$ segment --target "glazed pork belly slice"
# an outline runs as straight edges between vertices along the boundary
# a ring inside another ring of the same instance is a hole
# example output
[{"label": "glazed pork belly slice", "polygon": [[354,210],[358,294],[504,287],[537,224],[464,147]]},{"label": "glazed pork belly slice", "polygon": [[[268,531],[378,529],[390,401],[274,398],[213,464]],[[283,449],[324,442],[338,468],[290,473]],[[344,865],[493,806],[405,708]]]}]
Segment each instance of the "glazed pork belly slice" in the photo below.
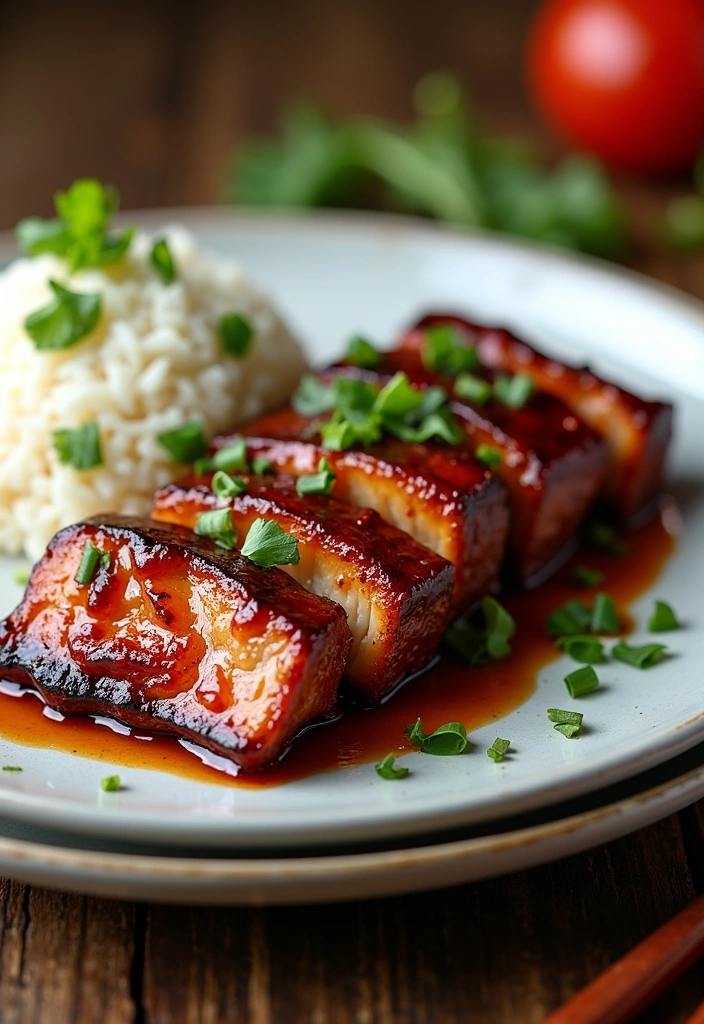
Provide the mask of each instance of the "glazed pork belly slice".
[{"label": "glazed pork belly slice", "polygon": [[[113,717],[127,725],[179,735],[232,760],[246,770],[261,769],[281,755],[300,729],[334,710],[338,683],[353,641],[340,606],[310,594],[283,572],[258,568],[246,558],[221,549],[185,529],[112,514],[66,528],[57,534],[33,572],[22,604],[0,625],[0,676],[37,687],[50,706],[67,715],[97,715]],[[109,565],[99,565],[91,581],[80,586],[74,578],[89,543],[110,555]]]},{"label": "glazed pork belly slice", "polygon": [[[320,458],[325,455],[336,477],[332,494],[336,499],[359,508],[373,508],[381,517],[451,563],[456,571],[451,615],[460,614],[494,588],[504,556],[508,530],[508,504],[503,484],[475,460],[471,453],[438,444],[410,445],[390,438],[365,450],[329,451],[308,439],[317,422],[287,408],[250,424],[245,430],[249,457],[266,457],[277,470],[298,476],[316,473]],[[215,440],[216,449],[231,444],[234,438],[223,437]]]},{"label": "glazed pork belly slice", "polygon": [[347,680],[366,704],[376,703],[395,688],[407,675],[424,667],[436,651],[449,618],[455,571],[450,563],[382,519],[374,510],[354,508],[328,496],[298,496],[295,479],[288,475],[259,477],[237,474],[248,483],[246,493],[222,502],[210,489],[210,478],[190,478],[157,491],[152,512],[153,518],[194,529],[200,513],[229,506],[240,546],[255,519],[274,520],[283,530],[299,539],[300,563],[281,567],[309,591],[337,602],[343,607],[354,640],[346,671]]},{"label": "glazed pork belly slice", "polygon": [[543,354],[504,329],[481,326],[459,317],[444,315],[432,315],[424,318],[402,341],[402,345],[417,348],[422,342],[423,330],[430,326],[446,323],[454,325],[470,344],[475,345],[481,362],[487,367],[510,374],[523,373],[530,375],[540,389],[562,400],[573,413],[606,438],[610,452],[610,464],[603,488],[604,498],[624,522],[632,521],[651,507],[660,488],[663,469],[672,432],[673,407],[668,403],[644,400],[594,375],[589,369],[569,366]]},{"label": "glazed pork belly slice", "polygon": [[[608,455],[605,442],[599,435],[571,413],[561,401],[538,391],[522,409],[511,409],[492,398],[482,405],[454,398],[450,403],[452,411],[465,430],[470,450],[474,452],[483,444],[499,452],[502,461],[493,468],[508,490],[511,515],[510,556],[506,573],[528,586],[536,585],[552,573],[566,558],[576,546],[575,535],[594,500],[603,481]],[[422,388],[441,385],[452,395],[454,379],[425,370],[418,349],[409,348],[386,353],[377,373],[350,367],[338,367],[335,372],[358,376],[373,383],[384,384],[395,372],[404,371],[412,383]]]}]

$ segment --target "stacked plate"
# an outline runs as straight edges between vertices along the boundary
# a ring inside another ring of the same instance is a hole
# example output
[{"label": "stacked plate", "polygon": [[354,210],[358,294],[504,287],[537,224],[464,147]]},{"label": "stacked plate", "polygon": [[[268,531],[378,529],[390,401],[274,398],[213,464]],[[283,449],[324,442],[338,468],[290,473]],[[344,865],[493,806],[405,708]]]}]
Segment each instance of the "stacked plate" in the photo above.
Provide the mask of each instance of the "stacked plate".
[{"label": "stacked plate", "polygon": [[[0,763],[24,768],[0,777],[0,873],[32,882],[107,895],[189,902],[291,902],[353,898],[456,883],[520,868],[585,848],[651,822],[704,795],[704,703],[701,673],[704,651],[700,591],[704,561],[704,307],[672,291],[606,265],[485,236],[462,234],[392,218],[350,216],[258,217],[178,209],[130,217],[148,229],[173,219],[188,224],[203,244],[241,260],[270,293],[319,363],[334,358],[352,332],[384,340],[430,308],[466,311],[474,320],[503,323],[569,361],[589,361],[603,374],[643,394],[670,398],[677,406],[676,441],[668,478],[685,526],[677,548],[656,584],[657,594],[675,605],[685,626],[670,643],[676,653],[648,672],[606,670],[600,692],[589,699],[589,730],[577,742],[555,735],[546,743],[545,708],[563,704],[565,665],[558,662],[541,671],[535,693],[501,722],[501,735],[511,736],[514,756],[499,767],[483,755],[497,733],[495,723],[472,733],[475,753],[452,759],[410,754],[404,764],[422,758],[422,769],[390,785],[367,764],[259,790],[211,784],[157,772],[101,764],[57,750],[19,745],[0,738]],[[0,613],[6,614],[21,596],[11,560],[0,558]],[[101,793],[97,780],[111,771],[120,773],[124,787],[117,793]],[[643,622],[655,592],[641,596],[632,611]],[[0,242],[0,259],[12,256],[11,240]]]}]

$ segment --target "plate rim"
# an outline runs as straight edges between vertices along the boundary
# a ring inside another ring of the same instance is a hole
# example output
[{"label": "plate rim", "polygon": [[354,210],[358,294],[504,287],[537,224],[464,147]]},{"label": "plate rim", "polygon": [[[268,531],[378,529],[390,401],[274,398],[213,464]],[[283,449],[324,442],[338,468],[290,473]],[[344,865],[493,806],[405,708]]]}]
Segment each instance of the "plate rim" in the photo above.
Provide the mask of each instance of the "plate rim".
[{"label": "plate rim", "polygon": [[569,856],[633,832],[678,811],[704,796],[704,761],[672,779],[586,811],[502,832],[389,850],[269,857],[208,857],[86,850],[0,836],[0,871],[20,881],[99,896],[158,900],[173,903],[244,905],[272,905],[358,899],[436,889],[498,876]]}]

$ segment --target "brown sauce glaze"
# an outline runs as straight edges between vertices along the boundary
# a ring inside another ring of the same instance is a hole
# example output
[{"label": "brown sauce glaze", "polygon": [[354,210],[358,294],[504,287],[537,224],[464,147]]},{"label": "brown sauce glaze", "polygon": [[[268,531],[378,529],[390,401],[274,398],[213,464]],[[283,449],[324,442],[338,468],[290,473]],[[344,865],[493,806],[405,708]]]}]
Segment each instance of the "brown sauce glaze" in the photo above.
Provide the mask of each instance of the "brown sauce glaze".
[{"label": "brown sauce glaze", "polygon": [[0,737],[24,745],[59,750],[102,761],[109,765],[162,771],[201,782],[256,788],[281,784],[321,772],[378,761],[389,752],[399,753],[411,749],[405,739],[404,726],[421,716],[426,732],[449,720],[462,721],[469,731],[499,719],[525,701],[533,693],[540,670],[560,656],[544,633],[546,615],[568,598],[578,596],[588,601],[594,592],[581,589],[572,581],[571,568],[582,564],[604,571],[605,577],[599,589],[610,592],[622,612],[654,583],[675,546],[672,510],[629,536],[630,552],[624,559],[593,551],[581,552],[549,582],[533,592],[506,594],[502,600],[518,623],[511,658],[468,671],[448,655],[428,671],[410,681],[381,707],[366,711],[348,708],[339,721],[309,731],[297,740],[285,759],[260,774],[233,778],[202,763],[173,739],[155,736],[150,741],[117,734],[89,719],[67,719],[58,723],[43,715],[41,702],[30,694],[19,698],[0,693]]}]

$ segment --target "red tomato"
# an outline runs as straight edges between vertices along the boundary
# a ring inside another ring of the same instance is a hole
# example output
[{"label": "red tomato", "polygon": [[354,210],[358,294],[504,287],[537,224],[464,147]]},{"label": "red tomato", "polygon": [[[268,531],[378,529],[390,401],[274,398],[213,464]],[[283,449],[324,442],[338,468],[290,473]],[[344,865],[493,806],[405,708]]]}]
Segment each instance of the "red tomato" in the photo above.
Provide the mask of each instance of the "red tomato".
[{"label": "red tomato", "polygon": [[547,0],[539,10],[528,45],[528,73],[535,102],[548,121],[569,143],[594,152],[613,165],[639,171],[661,171],[690,165],[704,144],[704,0]]}]

